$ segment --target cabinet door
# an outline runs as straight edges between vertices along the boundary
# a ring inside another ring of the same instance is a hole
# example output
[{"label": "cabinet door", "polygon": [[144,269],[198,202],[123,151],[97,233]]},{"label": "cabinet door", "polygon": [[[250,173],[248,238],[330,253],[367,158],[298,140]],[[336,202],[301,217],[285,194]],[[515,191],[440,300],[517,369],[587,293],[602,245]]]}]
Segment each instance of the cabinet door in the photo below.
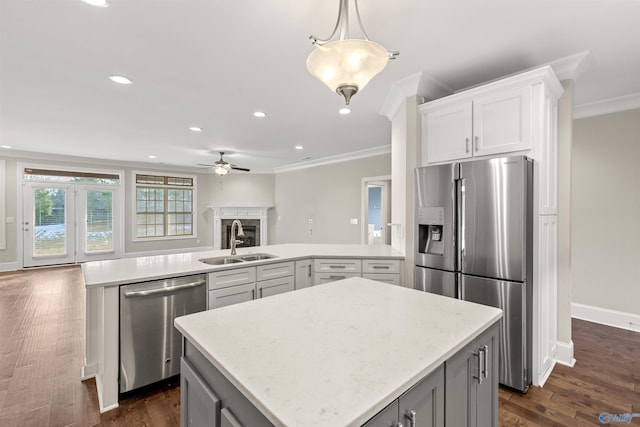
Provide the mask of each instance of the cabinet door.
[{"label": "cabinet door", "polygon": [[433,427],[440,426],[444,426],[445,393],[444,366],[443,365],[421,381],[400,397],[399,402],[399,421],[407,426]]},{"label": "cabinet door", "polygon": [[217,289],[209,292],[209,309],[213,309],[248,301],[253,300],[255,296],[255,283],[240,285],[221,289]]},{"label": "cabinet door", "polygon": [[479,374],[483,381],[476,381],[476,411],[475,418],[477,426],[498,426],[498,417],[499,357],[498,352],[499,346],[497,325],[494,326],[479,336],[476,340],[476,347],[479,349],[484,349],[485,353],[481,359],[480,372]]},{"label": "cabinet door", "polygon": [[395,285],[400,285],[400,274],[390,274],[368,273],[363,273],[362,277],[368,279],[382,282]]},{"label": "cabinet door", "polygon": [[309,258],[308,260],[301,260],[295,262],[295,289],[302,289],[313,285],[312,278],[312,262]]},{"label": "cabinet door", "polygon": [[294,275],[294,261],[279,263],[257,266],[256,280],[259,281],[267,280]]},{"label": "cabinet door", "polygon": [[531,105],[532,99],[530,85],[515,87],[492,91],[488,94],[474,98],[473,105],[473,156],[479,156],[489,155],[532,149]]},{"label": "cabinet door", "polygon": [[314,273],[314,285],[318,285],[327,283],[352,277],[361,277],[361,273],[340,273]]},{"label": "cabinet door", "polygon": [[256,286],[257,292],[257,298],[262,298],[294,290],[294,276],[288,276],[290,277],[279,278],[265,281],[257,282]]},{"label": "cabinet door", "polygon": [[230,408],[223,408],[221,412],[221,421],[220,426],[223,427],[243,427],[243,426],[237,419],[229,409]]},{"label": "cabinet door", "polygon": [[447,425],[454,426],[470,426],[475,425],[472,421],[472,416],[476,411],[475,395],[476,391],[474,378],[477,374],[478,361],[474,342],[465,347],[446,361],[445,366],[446,383],[445,390],[445,417],[447,421]]},{"label": "cabinet door", "polygon": [[428,108],[422,109],[422,116],[423,140],[426,144],[426,150],[422,149],[426,154],[423,164],[467,158],[472,156],[471,146],[472,130],[472,102],[468,100],[437,107],[433,109]]},{"label": "cabinet door", "polygon": [[256,281],[256,267],[248,267],[246,268],[237,268],[209,273],[208,278],[209,290],[225,288],[227,287],[252,283]]},{"label": "cabinet door", "polygon": [[316,273],[360,273],[362,270],[362,261],[359,259],[315,259],[313,270]]},{"label": "cabinet door", "polygon": [[391,404],[377,414],[363,425],[363,427],[394,427],[398,425],[397,421],[399,413],[399,405],[398,400],[394,400]]},{"label": "cabinet door", "polygon": [[192,427],[207,426],[216,427],[220,426],[220,400],[213,392],[188,361],[183,358],[181,359],[180,410],[180,423],[181,427]]}]

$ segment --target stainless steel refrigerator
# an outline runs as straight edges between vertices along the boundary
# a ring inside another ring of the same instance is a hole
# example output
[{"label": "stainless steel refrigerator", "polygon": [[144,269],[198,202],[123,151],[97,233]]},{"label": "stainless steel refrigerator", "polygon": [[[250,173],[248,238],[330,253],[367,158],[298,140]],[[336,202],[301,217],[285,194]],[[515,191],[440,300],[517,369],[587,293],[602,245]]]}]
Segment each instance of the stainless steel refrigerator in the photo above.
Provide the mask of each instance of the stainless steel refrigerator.
[{"label": "stainless steel refrigerator", "polygon": [[415,288],[425,291],[501,308],[503,313],[500,329],[500,383],[524,392],[531,383],[532,242],[533,227],[532,212],[533,161],[523,155],[424,167],[415,169],[415,216],[417,224],[415,244]]}]

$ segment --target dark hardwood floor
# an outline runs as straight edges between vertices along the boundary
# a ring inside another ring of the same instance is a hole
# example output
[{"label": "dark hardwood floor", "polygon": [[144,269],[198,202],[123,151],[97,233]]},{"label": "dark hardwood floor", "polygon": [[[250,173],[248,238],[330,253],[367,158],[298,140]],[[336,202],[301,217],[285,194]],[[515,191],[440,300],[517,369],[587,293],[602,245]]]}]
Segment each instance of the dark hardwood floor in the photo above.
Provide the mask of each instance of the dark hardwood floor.
[{"label": "dark hardwood floor", "polygon": [[[80,381],[80,374],[84,359],[85,313],[85,293],[80,269],[77,265],[15,272],[0,273],[0,426],[179,426],[179,388],[175,381],[133,392],[120,401],[120,407],[104,414],[99,413],[94,380]],[[500,426],[602,425],[597,417],[604,411],[613,414],[640,413],[640,334],[573,319],[572,325],[577,363],[574,369],[558,365],[543,388],[533,387],[524,395],[504,389],[500,390]],[[640,425],[640,418],[634,418],[631,423]]]}]

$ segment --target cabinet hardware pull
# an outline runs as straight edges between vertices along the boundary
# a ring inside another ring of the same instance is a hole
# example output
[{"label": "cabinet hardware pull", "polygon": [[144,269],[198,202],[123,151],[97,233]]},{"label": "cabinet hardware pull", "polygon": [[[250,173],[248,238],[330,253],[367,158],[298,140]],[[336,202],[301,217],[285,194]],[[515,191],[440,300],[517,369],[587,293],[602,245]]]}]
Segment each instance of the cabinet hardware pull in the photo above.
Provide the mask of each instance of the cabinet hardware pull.
[{"label": "cabinet hardware pull", "polygon": [[467,138],[469,137],[465,138],[465,152],[468,153],[469,151],[469,138]]},{"label": "cabinet hardware pull", "polygon": [[343,269],[347,267],[343,265],[330,265],[329,268],[339,269]]},{"label": "cabinet hardware pull", "polygon": [[484,355],[483,360],[483,365],[482,376],[485,380],[488,376],[488,347],[489,346],[485,345],[481,348],[481,352],[482,350]]},{"label": "cabinet hardware pull", "polygon": [[312,273],[311,275],[311,264],[309,264],[308,267],[308,277],[311,277]]},{"label": "cabinet hardware pull", "polygon": [[478,151],[479,141],[479,137],[477,136],[475,136],[475,149],[473,149],[477,152]]},{"label": "cabinet hardware pull", "polygon": [[131,297],[150,296],[152,295],[167,294],[173,293],[181,290],[200,286],[205,284],[207,282],[204,280],[197,280],[199,281],[169,287],[165,287],[148,290],[134,291],[125,292],[124,296],[127,298]]},{"label": "cabinet hardware pull", "polygon": [[332,279],[344,279],[347,277],[345,276],[338,276],[330,275],[329,278]]},{"label": "cabinet hardware pull", "polygon": [[417,414],[415,410],[410,410],[408,414],[405,414],[405,417],[409,420],[410,424],[410,427],[416,427],[417,425]]},{"label": "cabinet hardware pull", "polygon": [[374,269],[388,269],[391,267],[384,265],[375,265],[371,267]]},{"label": "cabinet hardware pull", "polygon": [[478,363],[477,367],[478,371],[478,375],[474,377],[478,382],[478,384],[482,384],[484,379],[487,378],[487,358],[488,346],[485,346],[478,348],[478,352],[476,355],[478,358]]}]

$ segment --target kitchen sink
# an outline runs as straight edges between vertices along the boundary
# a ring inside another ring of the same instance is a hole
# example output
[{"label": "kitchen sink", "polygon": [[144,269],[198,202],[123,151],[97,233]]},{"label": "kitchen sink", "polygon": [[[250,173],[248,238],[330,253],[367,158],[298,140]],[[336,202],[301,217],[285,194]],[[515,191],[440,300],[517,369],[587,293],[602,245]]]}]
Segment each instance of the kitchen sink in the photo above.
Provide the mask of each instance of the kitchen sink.
[{"label": "kitchen sink", "polygon": [[224,256],[199,259],[199,261],[207,264],[214,265],[223,265],[239,263],[243,262],[263,260],[274,258],[278,257],[277,256],[265,253],[260,253],[256,254],[252,254],[229,256]]},{"label": "kitchen sink", "polygon": [[199,261],[207,264],[214,265],[224,265],[229,264],[240,263],[244,261],[236,256],[222,256],[220,257],[216,257],[200,259]]},{"label": "kitchen sink", "polygon": [[267,259],[276,258],[277,256],[265,253],[259,253],[257,254],[249,254],[240,256],[241,259],[245,261],[252,261],[263,260]]}]

